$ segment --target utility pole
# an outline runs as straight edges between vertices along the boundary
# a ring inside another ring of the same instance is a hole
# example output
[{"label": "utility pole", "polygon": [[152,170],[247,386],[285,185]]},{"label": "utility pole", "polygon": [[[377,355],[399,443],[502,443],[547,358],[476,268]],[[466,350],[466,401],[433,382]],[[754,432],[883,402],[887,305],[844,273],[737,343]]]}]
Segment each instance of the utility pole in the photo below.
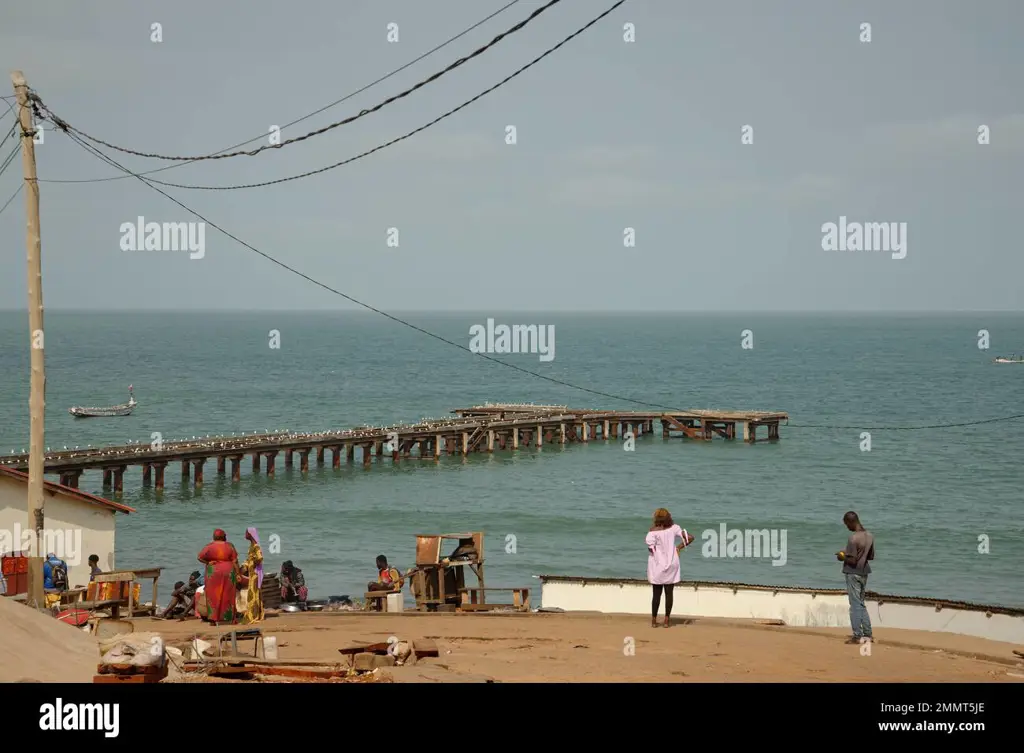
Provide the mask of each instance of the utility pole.
[{"label": "utility pole", "polygon": [[27,236],[26,240],[29,320],[31,356],[30,411],[30,448],[27,505],[29,530],[33,532],[32,545],[28,554],[28,586],[27,601],[30,606],[41,607],[45,605],[43,587],[43,526],[45,449],[44,439],[45,387],[43,309],[41,271],[41,248],[39,206],[39,187],[37,179],[34,146],[35,131],[27,83],[21,71],[13,71],[11,77],[17,102],[20,127],[26,199]]}]

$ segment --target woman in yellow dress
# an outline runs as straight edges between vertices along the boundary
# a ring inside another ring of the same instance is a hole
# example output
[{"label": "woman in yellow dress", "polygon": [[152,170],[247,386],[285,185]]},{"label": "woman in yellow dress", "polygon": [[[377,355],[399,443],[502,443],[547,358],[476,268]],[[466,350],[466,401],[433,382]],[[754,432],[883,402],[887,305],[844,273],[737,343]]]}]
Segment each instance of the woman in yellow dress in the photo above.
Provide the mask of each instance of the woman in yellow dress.
[{"label": "woman in yellow dress", "polygon": [[248,578],[248,584],[245,620],[248,624],[260,622],[264,619],[264,608],[262,600],[261,591],[263,576],[263,555],[259,541],[257,529],[253,526],[246,529],[245,537],[250,543],[247,558],[244,564],[244,568]]}]

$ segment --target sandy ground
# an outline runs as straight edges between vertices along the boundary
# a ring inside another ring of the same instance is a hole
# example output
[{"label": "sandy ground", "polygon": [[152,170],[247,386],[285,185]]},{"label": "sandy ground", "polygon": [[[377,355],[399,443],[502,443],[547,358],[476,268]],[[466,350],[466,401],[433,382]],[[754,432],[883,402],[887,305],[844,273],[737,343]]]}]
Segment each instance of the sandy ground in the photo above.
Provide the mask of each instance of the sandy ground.
[{"label": "sandy ground", "polygon": [[44,682],[92,682],[99,659],[99,651],[95,640],[80,630],[5,597],[0,597],[0,682],[8,683],[29,680]]},{"label": "sandy ground", "polygon": [[[888,682],[1024,682],[1024,660],[1012,653],[1022,647],[969,637],[913,631],[877,629],[871,656],[862,656],[859,646],[844,645],[847,633],[840,629],[812,629],[766,626],[750,622],[705,619],[679,620],[670,628],[652,628],[644,617],[594,614],[371,614],[351,613],[285,614],[269,618],[261,625],[265,635],[277,635],[279,660],[336,663],[346,660],[337,650],[357,642],[386,642],[391,635],[401,640],[434,639],[441,656],[386,670],[396,682],[456,682],[492,680],[503,682],[660,682],[671,681],[732,682],[871,681]],[[179,643],[197,635],[206,639],[230,628],[212,628],[198,621],[168,622],[136,619],[136,631],[159,631],[169,643]]]},{"label": "sandy ground", "polygon": [[[727,682],[876,681],[887,682],[1024,682],[1024,660],[1012,653],[1024,647],[957,635],[878,629],[870,656],[863,656],[859,646],[844,645],[844,629],[813,629],[767,626],[748,621],[677,619],[670,629],[652,628],[644,617],[594,614],[388,614],[345,612],[270,616],[261,626],[265,634],[278,636],[279,660],[336,664],[348,662],[337,649],[357,643],[386,642],[392,635],[401,640],[432,639],[438,646],[441,656],[385,671],[396,682],[649,682],[680,681]],[[100,656],[95,640],[85,633],[12,601],[0,597],[0,682],[31,680],[47,682],[91,682]],[[182,645],[197,635],[207,640],[231,629],[226,627],[213,628],[195,619],[183,622],[135,619],[135,632],[159,632],[169,644]]]}]

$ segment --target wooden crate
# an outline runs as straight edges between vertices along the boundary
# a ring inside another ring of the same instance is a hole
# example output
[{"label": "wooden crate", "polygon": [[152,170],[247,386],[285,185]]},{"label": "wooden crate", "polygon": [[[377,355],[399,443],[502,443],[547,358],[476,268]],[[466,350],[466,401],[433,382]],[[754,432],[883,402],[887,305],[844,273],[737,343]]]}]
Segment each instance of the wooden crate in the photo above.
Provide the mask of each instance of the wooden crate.
[{"label": "wooden crate", "polygon": [[168,676],[168,667],[165,662],[162,666],[147,666],[143,667],[123,664],[109,665],[99,664],[97,670],[98,674],[94,676],[93,683],[157,683]]}]

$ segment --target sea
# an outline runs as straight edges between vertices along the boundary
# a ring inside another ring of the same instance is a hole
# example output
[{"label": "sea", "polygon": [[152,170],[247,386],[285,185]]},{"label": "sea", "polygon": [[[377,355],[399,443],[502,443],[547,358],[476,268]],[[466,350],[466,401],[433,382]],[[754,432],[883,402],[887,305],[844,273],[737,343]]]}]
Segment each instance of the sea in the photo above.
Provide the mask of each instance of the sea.
[{"label": "sea", "polygon": [[[994,420],[1024,413],[1024,364],[993,364],[994,356],[1024,349],[1024,314],[825,314],[409,313],[400,317],[428,334],[370,312],[273,313],[47,312],[45,318],[46,446],[55,449],[282,430],[315,431],[416,421],[487,402],[558,404],[574,408],[779,410],[791,416],[778,442],[664,440],[659,429],[630,443],[621,439],[423,460],[343,464],[286,470],[280,455],[275,478],[253,473],[247,459],[235,485],[208,462],[201,490],[181,482],[178,464],[169,465],[163,493],[142,485],[140,468],[128,469],[121,501],[137,511],[117,518],[117,569],[163,567],[163,587],[187,578],[214,529],[223,527],[244,556],[246,527],[258,528],[269,570],[289,558],[304,571],[312,598],[362,595],[380,553],[402,570],[413,565],[416,534],[484,531],[487,585],[539,587],[538,574],[645,579],[647,556],[644,540],[655,508],[664,507],[697,539],[681,556],[683,579],[830,588],[845,587],[835,554],[848,540],[842,514],[853,509],[877,539],[870,591],[1024,607],[1024,419]],[[29,332],[26,312],[0,311],[0,455],[29,446]],[[555,358],[532,353],[479,355],[469,352],[471,327],[498,324],[555,326]],[[131,383],[139,405],[130,417],[74,419],[69,406],[125,403]],[[719,544],[718,535],[767,530],[776,550]],[[84,473],[81,488],[103,495],[101,471]]]}]

